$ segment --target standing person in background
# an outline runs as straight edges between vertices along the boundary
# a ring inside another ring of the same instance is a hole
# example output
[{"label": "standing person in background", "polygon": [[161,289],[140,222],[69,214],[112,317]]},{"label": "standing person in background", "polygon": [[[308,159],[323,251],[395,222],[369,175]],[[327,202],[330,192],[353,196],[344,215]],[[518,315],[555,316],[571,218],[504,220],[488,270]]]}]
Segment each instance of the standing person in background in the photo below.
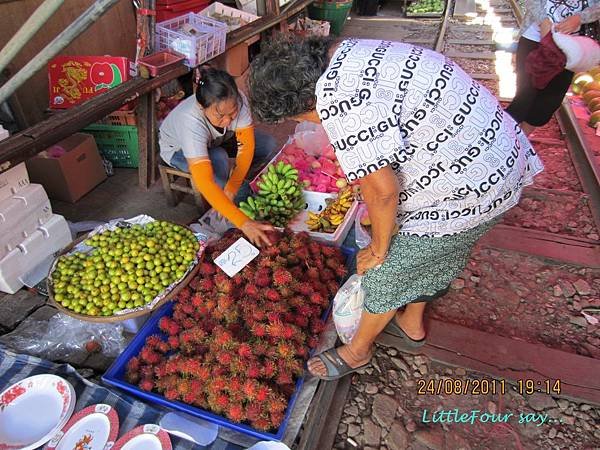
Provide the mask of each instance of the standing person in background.
[{"label": "standing person in background", "polygon": [[542,38],[551,31],[553,24],[555,31],[567,34],[575,34],[579,32],[582,24],[591,23],[600,19],[600,0],[525,0],[526,15],[521,29],[522,33],[518,43],[516,58],[517,86],[515,97],[506,110],[520,125],[524,132],[528,135],[537,127],[545,125],[559,107],[571,83],[574,73],[566,69],[553,78],[544,89],[536,89],[533,85],[529,75],[524,67],[528,54],[537,48]]},{"label": "standing person in background", "polygon": [[[251,108],[260,120],[274,122],[287,118],[322,123],[348,180],[358,180],[372,226],[372,244],[357,253],[357,273],[363,274],[362,285],[365,290],[365,302],[358,330],[349,344],[328,350],[308,361],[308,371],[320,378],[333,381],[370,363],[374,340],[382,331],[400,338],[403,347],[419,347],[425,343],[426,335],[423,319],[426,302],[439,297],[465,266],[474,243],[497,222],[499,216],[517,203],[524,188],[542,168],[542,164],[524,134],[511,117],[504,112],[495,97],[444,55],[409,44],[388,41],[349,39],[337,46],[322,38],[292,39],[269,42],[252,62],[249,80]],[[400,232],[393,235],[397,224]]]},{"label": "standing person in background", "polygon": [[[201,68],[196,94],[183,101],[169,113],[160,128],[159,144],[161,157],[165,163],[182,171],[191,173],[194,186],[204,197],[213,208],[237,227],[255,244],[270,244],[266,232],[273,230],[272,226],[249,219],[235,204],[234,199],[243,201],[249,192],[244,181],[251,167],[261,166],[269,161],[276,146],[274,139],[270,136],[255,130],[246,97],[239,92],[233,78],[226,72],[212,68]],[[238,148],[235,165],[231,173],[228,154],[220,145],[235,135]]]}]

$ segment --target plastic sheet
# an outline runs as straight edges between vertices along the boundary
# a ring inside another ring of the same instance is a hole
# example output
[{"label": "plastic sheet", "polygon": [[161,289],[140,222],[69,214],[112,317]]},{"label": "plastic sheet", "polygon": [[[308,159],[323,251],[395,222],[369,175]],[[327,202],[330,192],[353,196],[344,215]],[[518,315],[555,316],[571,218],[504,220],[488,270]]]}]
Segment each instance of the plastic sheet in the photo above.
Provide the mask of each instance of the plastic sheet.
[{"label": "plastic sheet", "polygon": [[23,353],[51,360],[72,361],[70,360],[85,359],[86,354],[98,352],[108,357],[116,357],[123,351],[126,343],[122,333],[123,329],[121,325],[114,323],[92,323],[78,320],[58,312],[48,320],[36,320],[29,318],[24,322],[13,332],[0,337],[0,342],[18,353]]}]

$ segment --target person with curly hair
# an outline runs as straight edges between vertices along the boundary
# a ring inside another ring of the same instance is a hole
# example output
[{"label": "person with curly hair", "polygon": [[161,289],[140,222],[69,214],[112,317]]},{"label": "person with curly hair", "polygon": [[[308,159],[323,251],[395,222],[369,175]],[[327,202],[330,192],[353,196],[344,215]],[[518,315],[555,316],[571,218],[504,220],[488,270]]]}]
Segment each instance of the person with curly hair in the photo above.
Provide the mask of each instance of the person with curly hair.
[{"label": "person with curly hair", "polygon": [[381,331],[399,337],[403,348],[417,348],[427,341],[423,318],[427,302],[443,295],[450,283],[464,269],[474,243],[510,208],[516,205],[523,190],[544,167],[523,132],[511,117],[505,113],[494,96],[453,62],[439,53],[409,44],[388,41],[349,39],[337,45],[323,38],[286,38],[267,43],[252,63],[249,78],[249,99],[254,115],[262,121],[275,122],[288,118],[322,123],[348,181],[358,180],[372,225],[372,243],[357,253],[357,273],[362,274],[365,302],[358,330],[348,344],[328,350],[308,360],[308,371],[321,379],[333,380],[364,367],[371,360],[373,343]]},{"label": "person with curly hair", "polygon": [[[201,67],[199,71],[199,78],[196,93],[183,101],[170,112],[160,127],[159,137],[160,155],[165,163],[182,171],[190,173],[195,187],[214,209],[236,226],[256,245],[269,244],[267,232],[272,231],[274,227],[250,219],[235,205],[234,200],[244,200],[250,192],[245,179],[252,166],[261,167],[270,160],[276,145],[273,137],[255,130],[246,97],[238,89],[232,76],[224,71],[209,67]],[[221,145],[235,136],[237,142],[237,152],[235,165],[231,171],[228,153]]]},{"label": "person with curly hair", "polygon": [[574,75],[570,70],[565,69],[552,78],[545,88],[539,89],[534,86],[530,76],[526,69],[527,56],[533,51],[538,48],[543,37],[549,33],[554,25],[555,31],[567,34],[578,34],[582,25],[600,20],[600,0],[525,0],[525,6],[526,15],[521,28],[522,34],[517,44],[516,63],[517,87],[515,95],[506,110],[520,125],[528,136],[535,128],[547,124],[554,113],[559,107],[569,87]]}]

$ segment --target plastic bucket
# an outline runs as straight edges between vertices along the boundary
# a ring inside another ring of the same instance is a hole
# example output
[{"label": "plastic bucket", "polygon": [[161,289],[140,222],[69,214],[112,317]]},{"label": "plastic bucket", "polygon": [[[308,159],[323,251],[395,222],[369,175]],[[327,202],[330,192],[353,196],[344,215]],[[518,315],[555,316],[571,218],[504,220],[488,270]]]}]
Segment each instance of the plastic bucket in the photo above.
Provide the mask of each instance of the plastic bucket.
[{"label": "plastic bucket", "polygon": [[331,32],[336,35],[340,34],[350,11],[352,6],[352,0],[348,1],[338,2],[331,2],[327,1],[323,2],[314,2],[308,6],[309,17],[312,19],[329,21],[331,25]]}]

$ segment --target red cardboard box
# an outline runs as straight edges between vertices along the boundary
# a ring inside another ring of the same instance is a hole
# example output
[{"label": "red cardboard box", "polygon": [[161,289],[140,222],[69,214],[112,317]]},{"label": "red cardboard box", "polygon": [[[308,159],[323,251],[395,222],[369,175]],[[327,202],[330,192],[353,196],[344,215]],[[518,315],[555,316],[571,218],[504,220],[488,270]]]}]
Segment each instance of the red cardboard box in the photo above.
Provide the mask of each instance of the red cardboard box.
[{"label": "red cardboard box", "polygon": [[43,152],[25,162],[32,182],[42,184],[50,198],[73,203],[82,197],[107,178],[103,163],[93,136],[88,134],[77,133],[55,144],[52,149],[64,149],[64,153],[58,157],[51,157]]},{"label": "red cardboard box", "polygon": [[51,109],[67,109],[118,85],[136,75],[135,63],[124,57],[100,56],[59,56],[52,59],[48,65],[49,87],[49,103]]}]

